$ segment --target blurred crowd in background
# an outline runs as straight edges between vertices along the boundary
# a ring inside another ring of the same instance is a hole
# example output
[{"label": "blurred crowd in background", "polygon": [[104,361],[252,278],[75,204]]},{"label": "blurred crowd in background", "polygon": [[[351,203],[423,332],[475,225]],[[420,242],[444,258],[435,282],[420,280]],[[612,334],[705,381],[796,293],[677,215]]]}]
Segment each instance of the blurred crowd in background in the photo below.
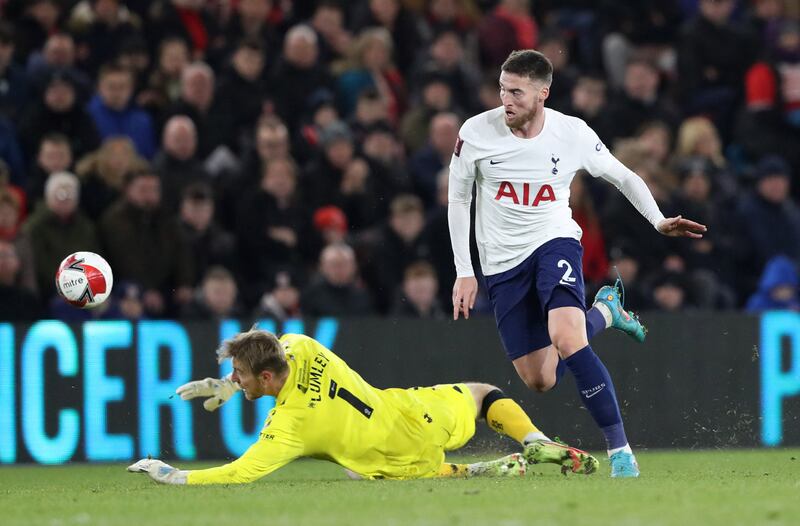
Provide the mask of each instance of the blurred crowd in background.
[{"label": "blurred crowd in background", "polygon": [[[499,67],[512,49],[536,48],[551,60],[556,71],[547,106],[584,119],[620,160],[644,179],[666,216],[681,214],[710,227],[701,241],[660,237],[615,188],[584,173],[575,177],[570,200],[575,218],[584,230],[584,274],[589,295],[619,274],[624,278],[627,308],[644,310],[800,308],[797,265],[800,255],[800,3],[795,0],[154,0],[0,0],[0,320],[180,317],[184,319],[374,315],[444,318],[452,311],[451,290],[455,274],[447,224],[447,168],[460,125],[470,116],[500,105],[497,80]],[[101,253],[115,270],[112,300],[92,312],[75,309],[56,298],[53,275],[63,257],[79,249]],[[475,311],[490,309],[482,292]]]}]

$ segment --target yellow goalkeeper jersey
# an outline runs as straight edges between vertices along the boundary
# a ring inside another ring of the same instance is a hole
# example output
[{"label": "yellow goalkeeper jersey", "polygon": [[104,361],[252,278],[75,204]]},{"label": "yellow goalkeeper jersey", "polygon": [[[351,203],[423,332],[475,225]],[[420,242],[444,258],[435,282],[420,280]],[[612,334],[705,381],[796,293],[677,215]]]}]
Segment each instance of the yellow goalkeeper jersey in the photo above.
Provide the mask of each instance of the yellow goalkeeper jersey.
[{"label": "yellow goalkeeper jersey", "polygon": [[462,447],[475,432],[475,402],[464,384],[446,384],[434,387],[406,389],[375,389],[334,353],[313,339],[303,335],[287,334],[279,339],[286,350],[289,373],[285,384],[276,398],[276,404],[269,414],[257,441],[238,459],[221,467],[189,471],[187,484],[246,483],[264,476],[297,458],[305,456],[332,461],[366,478],[418,478],[436,474],[444,460],[444,451]]}]

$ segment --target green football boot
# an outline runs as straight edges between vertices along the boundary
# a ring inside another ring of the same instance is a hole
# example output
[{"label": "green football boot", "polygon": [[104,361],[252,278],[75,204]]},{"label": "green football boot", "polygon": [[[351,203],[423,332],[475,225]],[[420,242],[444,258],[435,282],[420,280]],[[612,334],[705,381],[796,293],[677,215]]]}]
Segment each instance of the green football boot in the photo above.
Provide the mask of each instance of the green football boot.
[{"label": "green football boot", "polygon": [[621,297],[620,290],[620,286],[622,286],[622,280],[618,278],[613,286],[607,285],[600,288],[595,297],[593,307],[597,307],[598,303],[603,305],[607,308],[611,315],[611,327],[625,333],[640,343],[644,341],[647,333],[647,329],[640,321],[637,315],[630,311],[625,311]]},{"label": "green football boot", "polygon": [[525,476],[527,463],[523,455],[519,453],[515,453],[495,460],[475,463],[469,465],[469,476],[502,477],[508,477]]},{"label": "green football boot", "polygon": [[556,464],[561,466],[561,471],[564,475],[569,471],[588,475],[595,472],[599,466],[599,461],[594,457],[586,452],[559,442],[546,440],[537,440],[526,445],[524,450],[523,455],[528,464],[551,463]]}]

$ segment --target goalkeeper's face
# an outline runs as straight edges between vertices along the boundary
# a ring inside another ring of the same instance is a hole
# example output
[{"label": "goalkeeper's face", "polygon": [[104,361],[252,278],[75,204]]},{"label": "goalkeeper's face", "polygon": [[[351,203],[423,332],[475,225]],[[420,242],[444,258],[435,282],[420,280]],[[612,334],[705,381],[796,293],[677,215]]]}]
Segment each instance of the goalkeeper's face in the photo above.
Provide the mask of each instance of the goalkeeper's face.
[{"label": "goalkeeper's face", "polygon": [[232,380],[239,384],[245,396],[248,400],[254,400],[261,397],[265,394],[260,375],[254,375],[247,365],[234,358],[233,361],[233,369]]},{"label": "goalkeeper's face", "polygon": [[279,393],[283,383],[278,375],[269,370],[264,370],[257,374],[253,374],[247,364],[241,362],[235,358],[232,359],[233,369],[232,380],[239,384],[246,398],[251,401],[259,398],[263,396],[275,396]]}]

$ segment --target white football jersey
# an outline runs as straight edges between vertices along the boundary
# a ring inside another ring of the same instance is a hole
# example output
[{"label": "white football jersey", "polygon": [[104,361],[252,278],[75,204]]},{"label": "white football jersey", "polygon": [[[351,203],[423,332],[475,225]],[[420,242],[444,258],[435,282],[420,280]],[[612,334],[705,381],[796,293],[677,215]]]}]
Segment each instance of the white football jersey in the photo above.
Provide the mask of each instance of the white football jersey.
[{"label": "white football jersey", "polygon": [[[450,164],[449,187],[450,228],[458,278],[473,275],[468,246],[469,209],[474,181],[476,185],[476,237],[483,273],[487,275],[500,273],[516,266],[547,241],[562,237],[580,239],[583,232],[573,218],[569,207],[570,185],[576,172],[583,168],[595,177],[602,176],[620,187],[631,175],[640,182],[639,178],[619,162],[608,150],[595,133],[583,120],[546,108],[543,129],[535,138],[526,139],[515,136],[506,125],[504,107],[499,107],[470,118],[463,124]],[[645,186],[649,199],[643,206],[634,203],[651,222],[664,218]],[[466,209],[466,226],[463,220]]]}]

